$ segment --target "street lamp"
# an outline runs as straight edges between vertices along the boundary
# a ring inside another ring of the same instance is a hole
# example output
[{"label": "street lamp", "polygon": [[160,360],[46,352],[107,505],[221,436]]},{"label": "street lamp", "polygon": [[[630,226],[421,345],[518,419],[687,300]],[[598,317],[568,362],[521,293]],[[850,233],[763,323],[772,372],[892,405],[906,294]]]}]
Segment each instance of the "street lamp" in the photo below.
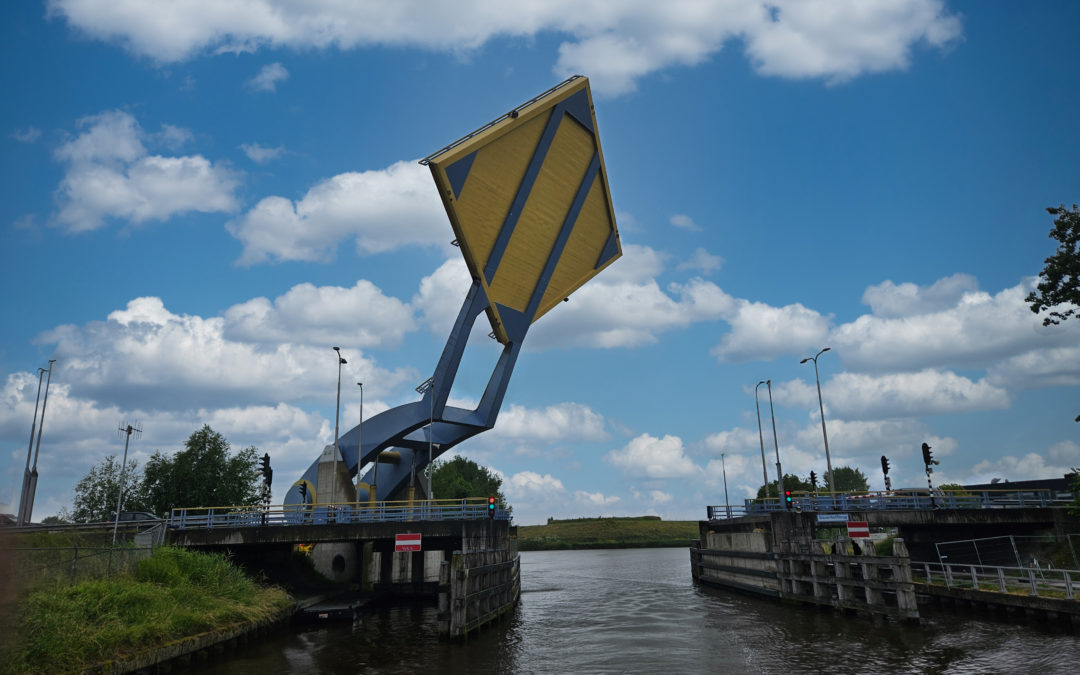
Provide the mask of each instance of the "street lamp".
[{"label": "street lamp", "polygon": [[765,495],[766,500],[768,497],[768,484],[766,464],[764,450],[762,430],[760,416],[760,409],[758,401],[758,389],[761,384],[765,384],[767,381],[760,381],[755,387],[755,405],[757,413],[757,418],[759,430],[759,441],[760,445]]},{"label": "street lamp", "polygon": [[[360,389],[360,422],[357,428],[358,432],[358,442],[357,479],[357,488],[358,490],[362,474],[361,470],[363,462],[362,437],[363,407],[363,382],[356,382]],[[373,483],[369,489],[369,493],[374,491],[375,487],[373,476]],[[376,471],[377,469],[377,461],[376,463]]]},{"label": "street lamp", "polygon": [[338,469],[337,463],[339,462],[340,450],[338,445],[339,435],[340,392],[341,374],[341,366],[347,364],[347,360],[341,356],[340,348],[336,346],[331,348],[336,352],[338,363],[337,390],[337,398],[335,411],[334,464],[332,475],[332,488],[330,501],[334,503],[337,499],[336,492],[336,477]]},{"label": "street lamp", "polygon": [[432,500],[432,482],[433,439],[433,433],[434,429],[433,422],[434,398],[434,375],[415,388],[418,393],[429,396],[429,424],[427,429],[429,452],[428,451],[427,476],[427,499]]},{"label": "street lamp", "polygon": [[834,481],[826,429],[818,368],[818,357],[826,351],[830,351],[830,347],[826,347],[821,350],[813,357],[807,357],[800,361],[800,364],[804,364],[808,361],[814,361],[815,375],[817,386],[825,451],[827,462],[828,477],[830,488],[830,493],[836,493],[836,485]]},{"label": "street lamp", "polygon": [[766,381],[769,396],[770,412],[774,437],[774,444],[776,456],[776,467],[778,479],[778,498],[783,498],[785,494],[785,490],[781,466],[778,449],[778,440],[775,423],[775,418],[773,408],[773,403],[771,393],[771,380]]},{"label": "street lamp", "polygon": [[47,372],[44,398],[42,402],[41,413],[37,433],[37,438],[32,467],[27,481],[25,498],[22,505],[23,510],[19,521],[23,526],[31,523],[37,484],[39,476],[37,466],[40,449],[51,380],[51,375],[56,359],[50,359]]},{"label": "street lamp", "polygon": [[40,404],[42,383],[44,375],[46,372],[46,368],[38,368],[39,372],[39,384],[37,392],[37,396],[28,449],[26,464],[20,496],[20,500],[17,523],[20,527],[30,523],[24,521],[24,512],[26,507],[30,480],[30,463],[32,454],[37,422],[37,416]]},{"label": "street lamp", "polygon": [[731,517],[731,509],[728,496],[728,491],[726,478],[726,474],[725,453],[721,453],[723,478],[725,497],[725,505],[727,517],[729,520]]}]

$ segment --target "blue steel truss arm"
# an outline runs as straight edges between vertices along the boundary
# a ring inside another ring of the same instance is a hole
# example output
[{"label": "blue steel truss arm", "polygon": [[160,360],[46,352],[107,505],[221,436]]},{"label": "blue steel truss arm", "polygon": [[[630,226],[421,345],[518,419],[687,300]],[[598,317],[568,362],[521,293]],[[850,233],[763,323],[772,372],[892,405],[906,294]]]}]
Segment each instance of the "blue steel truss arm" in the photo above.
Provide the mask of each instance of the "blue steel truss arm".
[{"label": "blue steel truss arm", "polygon": [[[431,436],[434,458],[466,439],[493,427],[528,326],[521,315],[510,310],[508,332],[514,337],[503,349],[480,403],[474,411],[446,405],[473,325],[488,303],[480,282],[475,279],[467,295],[439,360],[431,386],[420,401],[401,405],[376,415],[363,423],[363,447],[358,449],[357,442],[361,435],[359,427],[354,427],[339,437],[339,449],[352,478],[384,450],[397,449],[402,454],[398,465],[382,464],[378,477],[376,499],[391,499],[407,484],[413,469],[414,455],[418,472],[427,465],[428,432]],[[301,502],[298,484],[304,480],[314,487],[316,495],[308,495],[308,501],[325,502],[330,500],[318,496],[318,459],[286,493],[283,503],[294,504]],[[360,484],[370,484],[373,472],[369,465]],[[362,486],[357,499],[363,501],[369,498]]]},{"label": "blue steel truss arm", "polygon": [[[446,405],[472,327],[479,315],[491,306],[480,279],[474,279],[439,360],[429,387],[421,401],[405,404],[376,415],[363,424],[363,448],[356,447],[361,433],[356,426],[340,437],[339,448],[352,478],[367,465],[357,497],[365,501],[368,496],[363,486],[373,478],[372,462],[386,449],[397,448],[401,454],[400,462],[378,472],[377,499],[398,497],[414,469],[421,470],[430,460],[425,447],[430,447],[432,460],[464,440],[494,426],[524,339],[536,315],[590,192],[602,169],[597,140],[593,156],[580,181],[576,192],[528,302],[522,311],[499,304],[491,314],[497,314],[507,339],[480,402],[474,411],[451,407]],[[520,215],[548,153],[556,132],[566,117],[595,137],[588,93],[583,89],[554,106],[514,199],[515,206],[509,209],[483,269],[477,271],[488,284],[494,279],[513,233],[522,223]],[[449,168],[451,187],[458,196],[467,184],[472,160],[468,159],[459,169]],[[608,263],[618,250],[617,233],[614,229],[595,266]],[[302,476],[317,491],[318,460]],[[300,502],[299,489],[294,485],[287,494],[284,503]]]}]

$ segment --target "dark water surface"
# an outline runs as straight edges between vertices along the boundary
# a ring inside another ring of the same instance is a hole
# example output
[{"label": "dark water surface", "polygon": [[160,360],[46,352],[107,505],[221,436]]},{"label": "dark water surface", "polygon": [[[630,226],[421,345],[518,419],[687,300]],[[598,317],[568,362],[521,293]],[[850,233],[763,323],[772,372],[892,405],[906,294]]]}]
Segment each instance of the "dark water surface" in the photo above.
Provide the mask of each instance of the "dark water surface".
[{"label": "dark water surface", "polygon": [[294,627],[258,644],[231,652],[202,667],[199,672],[252,674],[291,673],[913,673],[1080,673],[1080,638],[1047,626],[1012,625],[967,614],[922,609],[924,620],[918,627],[815,610],[693,585],[687,549],[522,552],[522,596],[520,605],[511,615],[463,643],[439,642],[434,605],[426,604],[380,609],[365,617],[362,625],[337,624]]}]

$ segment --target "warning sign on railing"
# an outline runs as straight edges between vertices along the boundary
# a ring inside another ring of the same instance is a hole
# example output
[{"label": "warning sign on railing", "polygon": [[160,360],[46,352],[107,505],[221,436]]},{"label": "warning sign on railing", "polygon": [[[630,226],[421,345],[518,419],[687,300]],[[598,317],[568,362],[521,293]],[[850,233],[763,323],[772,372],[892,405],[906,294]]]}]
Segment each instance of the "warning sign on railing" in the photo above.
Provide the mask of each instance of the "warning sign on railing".
[{"label": "warning sign on railing", "polygon": [[405,534],[397,534],[395,540],[395,552],[406,552],[421,551],[421,533],[407,533]]},{"label": "warning sign on railing", "polygon": [[848,537],[851,538],[869,538],[870,534],[868,524],[866,521],[850,521],[847,523]]}]

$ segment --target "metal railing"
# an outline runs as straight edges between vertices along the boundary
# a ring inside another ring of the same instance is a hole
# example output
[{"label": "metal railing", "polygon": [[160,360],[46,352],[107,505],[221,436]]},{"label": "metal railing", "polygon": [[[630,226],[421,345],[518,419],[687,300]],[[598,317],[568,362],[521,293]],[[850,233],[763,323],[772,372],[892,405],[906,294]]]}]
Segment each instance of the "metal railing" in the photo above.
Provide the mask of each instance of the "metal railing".
[{"label": "metal railing", "polygon": [[[1047,490],[992,490],[973,492],[936,491],[931,495],[925,490],[906,491],[857,492],[845,493],[794,493],[790,509],[800,511],[919,510],[936,508],[951,509],[1063,508],[1072,505],[1073,497],[1072,492]],[[788,506],[780,498],[746,499],[743,504],[707,506],[709,520],[768,513],[787,510]]]},{"label": "metal railing", "polygon": [[[395,522],[461,520],[476,520],[489,518],[487,498],[469,498],[454,500],[431,500],[336,503],[324,504],[294,504],[265,507],[261,505],[187,508],[173,509],[167,522],[169,527],[177,529],[200,529],[225,527],[281,526],[338,524],[378,522]],[[497,520],[510,520],[510,513],[499,503],[492,517]]]},{"label": "metal railing", "polygon": [[917,571],[921,571],[925,584],[943,586],[950,589],[963,589],[990,592],[1061,598],[1075,600],[1075,580],[1080,578],[1080,571],[1074,570],[1037,567],[1010,567],[928,562],[912,562],[913,575],[919,582]]}]

